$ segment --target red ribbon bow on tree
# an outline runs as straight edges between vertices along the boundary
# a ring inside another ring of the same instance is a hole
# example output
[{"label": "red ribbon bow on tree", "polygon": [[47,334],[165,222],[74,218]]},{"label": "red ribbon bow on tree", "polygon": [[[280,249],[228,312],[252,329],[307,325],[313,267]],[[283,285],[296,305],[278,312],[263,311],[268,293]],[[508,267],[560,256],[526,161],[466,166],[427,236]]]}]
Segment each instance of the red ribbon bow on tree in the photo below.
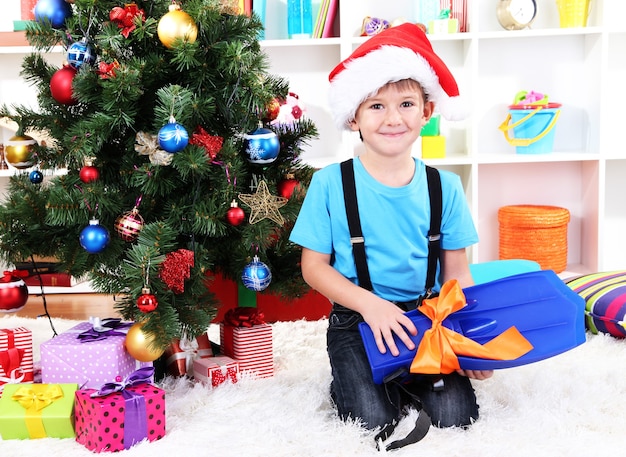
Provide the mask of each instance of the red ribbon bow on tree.
[{"label": "red ribbon bow on tree", "polygon": [[168,253],[165,258],[160,267],[159,277],[167,286],[171,290],[177,294],[182,294],[184,291],[184,281],[190,277],[190,271],[194,264],[194,252],[186,249],[177,249],[179,250]]},{"label": "red ribbon bow on tree", "polygon": [[213,136],[209,134],[199,125],[195,130],[190,140],[191,144],[203,147],[210,158],[213,161],[221,149],[223,145],[224,139],[219,136]]},{"label": "red ribbon bow on tree", "polygon": [[115,70],[120,67],[119,61],[114,61],[109,64],[103,61],[99,63],[98,73],[102,79],[107,79],[112,78],[116,76]]},{"label": "red ribbon bow on tree", "polygon": [[126,39],[134,29],[135,30],[136,26],[134,22],[136,17],[140,18],[142,22],[145,21],[145,15],[144,10],[139,8],[136,4],[127,4],[124,8],[120,7],[114,7],[110,13],[110,20],[118,25],[119,28],[122,29],[121,33]]},{"label": "red ribbon bow on tree", "polygon": [[28,277],[29,275],[28,271],[24,270],[12,270],[10,271],[4,271],[4,275],[1,279],[0,277],[0,282],[7,283],[12,282]]},{"label": "red ribbon bow on tree", "polygon": [[265,324],[264,315],[255,308],[247,307],[237,307],[226,312],[224,318],[224,324],[236,327],[251,327],[258,325]]}]

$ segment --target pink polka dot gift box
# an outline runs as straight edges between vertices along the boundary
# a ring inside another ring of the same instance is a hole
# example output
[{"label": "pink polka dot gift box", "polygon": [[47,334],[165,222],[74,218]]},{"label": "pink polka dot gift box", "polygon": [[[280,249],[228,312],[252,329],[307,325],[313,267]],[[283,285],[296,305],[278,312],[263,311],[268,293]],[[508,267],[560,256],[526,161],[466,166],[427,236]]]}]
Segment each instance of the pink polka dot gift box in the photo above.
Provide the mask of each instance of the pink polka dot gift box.
[{"label": "pink polka dot gift box", "polygon": [[153,367],[145,367],[136,371],[124,380],[105,384],[99,389],[83,389],[76,391],[75,412],[75,423],[76,441],[94,452],[115,452],[127,449],[144,440],[155,441],[165,436],[165,391],[149,383],[154,371]]}]

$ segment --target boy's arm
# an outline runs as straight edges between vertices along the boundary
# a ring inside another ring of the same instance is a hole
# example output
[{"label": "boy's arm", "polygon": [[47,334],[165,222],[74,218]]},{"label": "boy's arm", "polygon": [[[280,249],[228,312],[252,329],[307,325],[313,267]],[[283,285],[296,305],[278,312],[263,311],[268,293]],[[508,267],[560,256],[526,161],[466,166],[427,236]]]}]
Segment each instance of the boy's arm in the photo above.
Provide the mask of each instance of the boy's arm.
[{"label": "boy's arm", "polygon": [[392,355],[398,355],[399,351],[393,338],[394,332],[410,350],[416,348],[406,331],[413,335],[417,335],[417,330],[411,320],[405,316],[403,311],[394,304],[377,296],[371,292],[356,285],[342,275],[330,265],[330,255],[303,248],[301,264],[303,277],[310,286],[332,301],[360,313],[365,321],[371,327],[378,348],[381,353],[385,353],[388,347]]}]

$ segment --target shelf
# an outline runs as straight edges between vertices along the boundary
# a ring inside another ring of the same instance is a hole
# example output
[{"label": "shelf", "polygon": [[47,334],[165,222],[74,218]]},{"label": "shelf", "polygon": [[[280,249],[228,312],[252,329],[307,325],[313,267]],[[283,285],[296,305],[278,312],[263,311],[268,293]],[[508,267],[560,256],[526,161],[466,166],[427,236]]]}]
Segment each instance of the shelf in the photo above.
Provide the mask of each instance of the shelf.
[{"label": "shelf", "polygon": [[0,32],[0,52],[6,52],[6,50],[1,48],[14,47],[28,47],[30,46],[23,31],[17,32]]}]

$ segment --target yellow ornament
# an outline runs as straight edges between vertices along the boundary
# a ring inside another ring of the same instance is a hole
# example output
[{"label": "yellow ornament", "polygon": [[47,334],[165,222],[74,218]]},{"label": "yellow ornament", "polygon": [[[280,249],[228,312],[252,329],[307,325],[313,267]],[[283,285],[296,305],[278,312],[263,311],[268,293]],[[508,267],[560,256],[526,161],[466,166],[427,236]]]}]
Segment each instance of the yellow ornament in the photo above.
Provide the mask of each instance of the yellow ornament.
[{"label": "yellow ornament", "polygon": [[174,42],[178,39],[191,43],[196,41],[198,29],[196,24],[192,17],[181,9],[178,4],[173,4],[169,6],[169,12],[164,15],[160,20],[158,24],[157,31],[158,36],[163,45],[170,49],[174,48]]},{"label": "yellow ornament", "polygon": [[32,167],[35,163],[35,159],[34,146],[37,145],[37,141],[28,135],[24,135],[11,137],[5,145],[5,161],[12,166],[19,169],[26,169]]},{"label": "yellow ornament", "polygon": [[125,342],[126,349],[132,357],[141,362],[148,362],[156,360],[164,353],[164,349],[153,347],[154,340],[154,336],[144,332],[142,328],[144,324],[139,322],[132,325],[128,330]]}]

